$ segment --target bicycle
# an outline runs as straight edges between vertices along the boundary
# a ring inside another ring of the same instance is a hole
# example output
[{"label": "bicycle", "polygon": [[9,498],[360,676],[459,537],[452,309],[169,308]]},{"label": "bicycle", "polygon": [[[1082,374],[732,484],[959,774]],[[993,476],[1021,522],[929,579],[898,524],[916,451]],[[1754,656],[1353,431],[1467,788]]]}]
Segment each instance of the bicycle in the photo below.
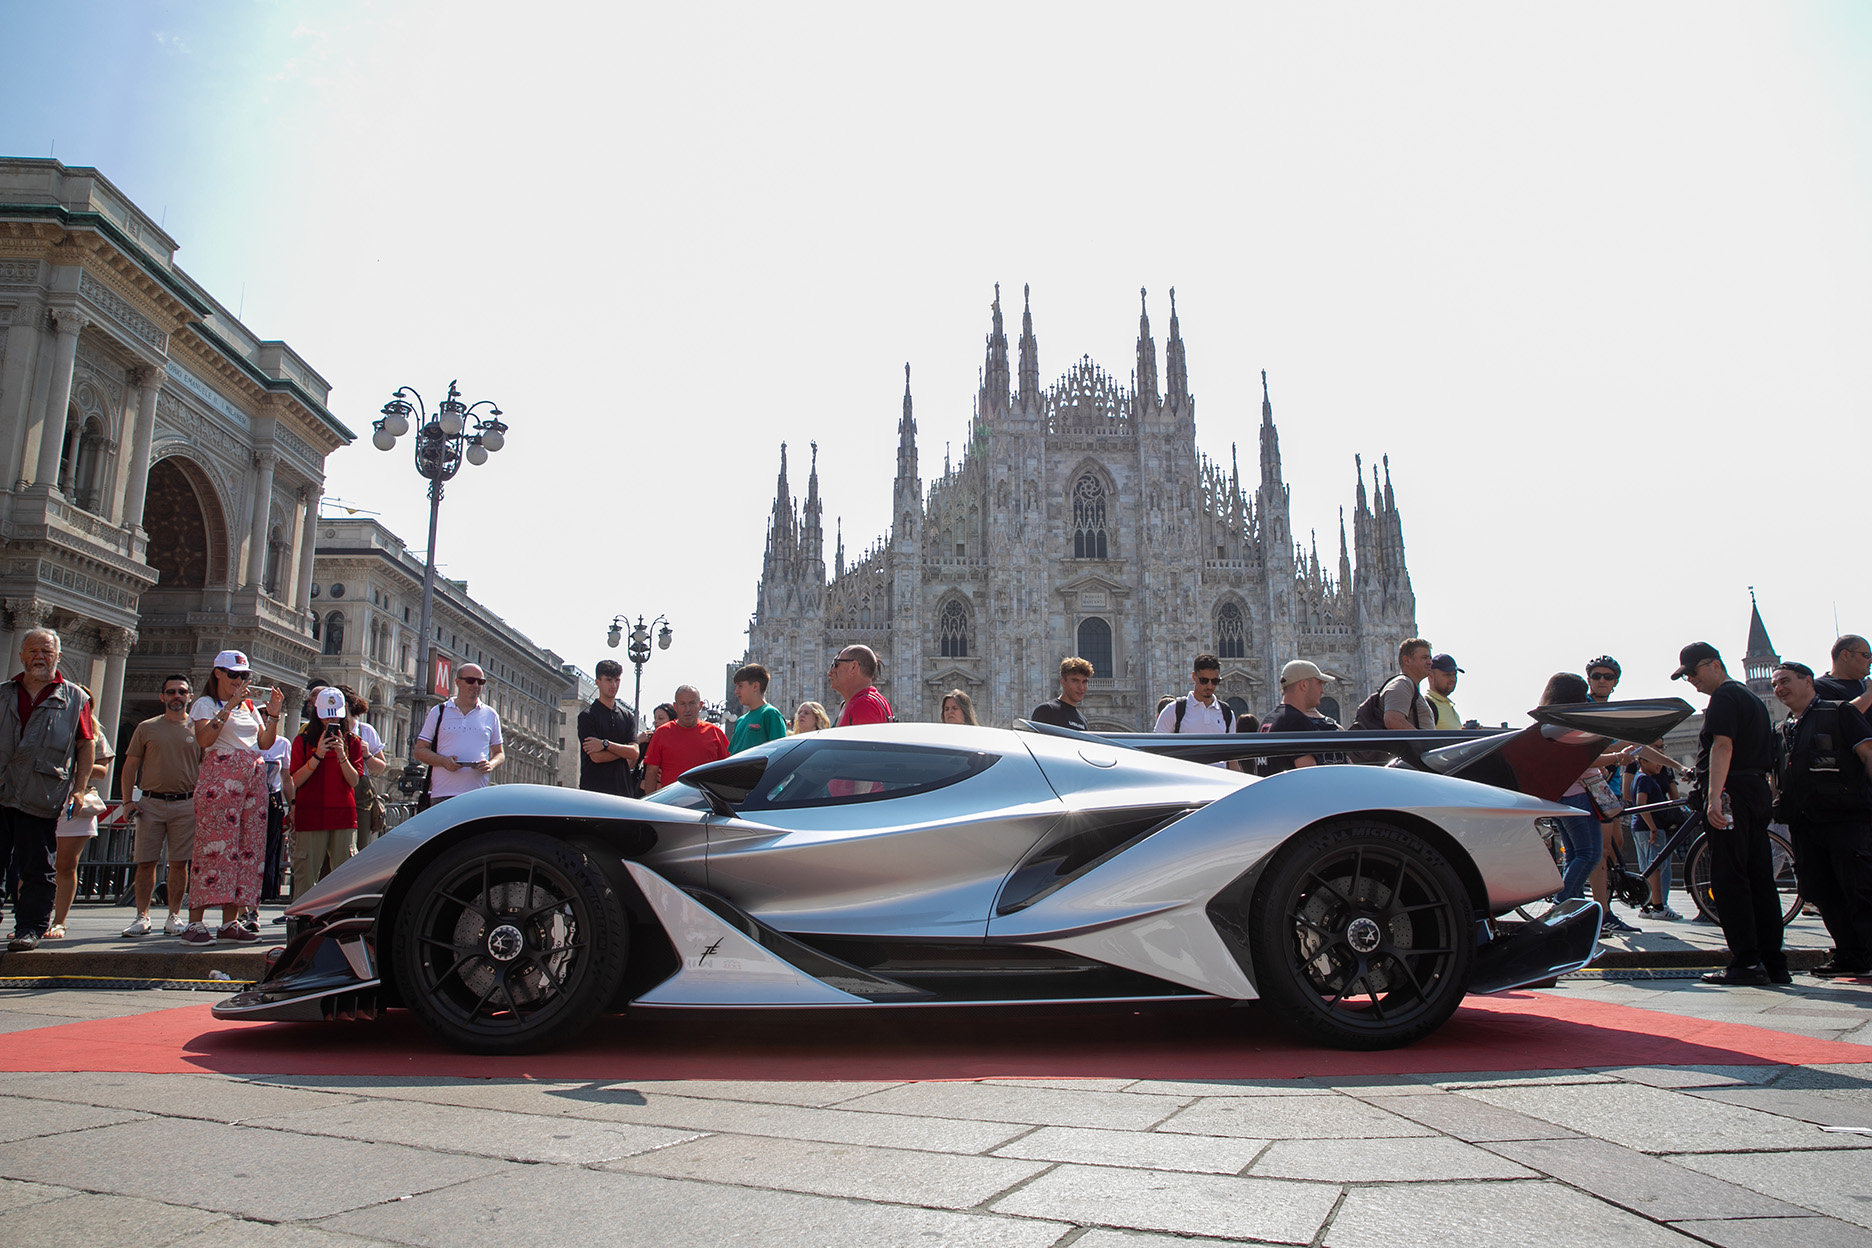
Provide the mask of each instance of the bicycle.
[{"label": "bicycle", "polygon": [[[1720,921],[1710,881],[1713,854],[1703,812],[1692,809],[1689,801],[1677,800],[1627,807],[1623,815],[1679,809],[1688,810],[1688,817],[1668,838],[1645,869],[1636,872],[1626,867],[1616,843],[1610,845],[1611,859],[1608,868],[1608,885],[1613,897],[1635,908],[1650,902],[1650,878],[1675,856],[1680,847],[1684,849],[1683,886],[1695,905],[1700,916],[1712,922]],[[1783,926],[1790,923],[1800,914],[1803,903],[1799,893],[1792,846],[1784,836],[1770,829],[1768,835],[1777,891],[1785,900]]]}]

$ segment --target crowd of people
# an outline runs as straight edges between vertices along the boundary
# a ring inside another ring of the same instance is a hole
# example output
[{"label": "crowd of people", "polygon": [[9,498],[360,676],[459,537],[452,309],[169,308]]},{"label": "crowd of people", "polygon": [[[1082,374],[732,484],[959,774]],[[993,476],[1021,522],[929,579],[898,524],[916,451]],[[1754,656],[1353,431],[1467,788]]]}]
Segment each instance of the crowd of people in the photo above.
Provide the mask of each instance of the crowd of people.
[{"label": "crowd of people", "polygon": [[[259,940],[259,903],[300,896],[384,831],[387,811],[372,779],[387,770],[383,742],[366,718],[371,707],[355,690],[313,678],[308,683],[299,731],[281,734],[283,691],[253,689],[248,655],[231,649],[217,653],[206,685],[198,695],[188,674],[170,674],[160,684],[161,713],[134,726],[118,769],[123,814],[132,821],[134,917],[122,934],[134,939],[160,933],[194,945]],[[21,669],[0,695],[0,862],[8,865],[14,922],[6,948],[16,953],[62,937],[77,885],[78,863],[108,806],[97,790],[115,756],[94,718],[90,692],[58,672],[62,642],[53,630],[34,629],[21,638]],[[456,670],[457,696],[432,709],[411,750],[431,771],[423,805],[487,785],[502,756],[500,718],[479,699],[487,676],[476,664]],[[167,919],[159,927],[153,916],[159,869],[166,860]]]},{"label": "crowd of people", "polygon": [[[1710,887],[1731,961],[1703,978],[1715,984],[1790,983],[1768,826],[1788,827],[1801,893],[1817,908],[1835,946],[1816,976],[1872,976],[1872,672],[1867,639],[1850,633],[1835,641],[1825,675],[1790,659],[1773,670],[1773,692],[1789,713],[1777,730],[1761,700],[1729,674],[1717,649],[1702,641],[1683,647],[1674,673],[1707,698],[1695,763],[1688,768],[1649,745],[1621,744],[1596,758],[1560,800],[1579,813],[1557,820],[1562,901],[1592,895],[1602,906],[1605,935],[1639,930],[1613,913],[1608,861],[1622,862],[1627,842],[1648,869],[1687,817],[1701,820],[1711,851]],[[384,749],[355,690],[310,681],[300,731],[281,738],[282,690],[255,691],[246,654],[222,650],[199,697],[183,673],[162,681],[161,712],[133,729],[119,770],[123,807],[133,820],[135,917],[123,935],[150,936],[157,869],[166,858],[168,916],[160,931],[192,944],[258,940],[258,902],[279,899],[288,871],[294,899],[382,832],[385,809],[370,778],[385,771]],[[106,806],[94,787],[108,775],[113,749],[93,718],[90,693],[59,673],[60,637],[37,628],[21,637],[20,670],[0,693],[0,863],[11,864],[12,952],[62,938],[81,856]],[[751,662],[732,676],[741,711],[730,733],[704,718],[701,691],[684,684],[643,729],[617,699],[623,668],[609,659],[596,667],[597,699],[577,717],[581,789],[648,797],[696,767],[789,735],[895,721],[872,649],[852,644],[836,653],[827,682],[842,701],[836,719],[817,701],[800,702],[790,719],[766,700],[770,673]],[[1315,662],[1293,659],[1280,672],[1280,704],[1260,718],[1219,699],[1221,660],[1206,652],[1193,658],[1189,691],[1160,698],[1153,730],[1166,733],[1337,733],[1342,725],[1321,711],[1328,676]],[[456,695],[427,713],[411,752],[430,771],[419,808],[486,786],[503,759],[499,715],[480,699],[488,678],[476,664],[456,669]],[[1446,731],[1463,726],[1452,699],[1463,668],[1415,636],[1397,648],[1398,671],[1357,708],[1351,727],[1365,731]],[[1623,675],[1618,661],[1601,655],[1578,673],[1555,673],[1540,694],[1543,707],[1610,701]],[[1030,720],[1082,731],[1092,663],[1073,655],[1059,663],[1059,695],[1033,708]],[[1308,741],[1306,751],[1218,765],[1266,774],[1384,758]],[[1668,861],[1652,873],[1640,917],[1673,922]],[[970,695],[956,688],[941,698],[941,723],[978,724]]]}]

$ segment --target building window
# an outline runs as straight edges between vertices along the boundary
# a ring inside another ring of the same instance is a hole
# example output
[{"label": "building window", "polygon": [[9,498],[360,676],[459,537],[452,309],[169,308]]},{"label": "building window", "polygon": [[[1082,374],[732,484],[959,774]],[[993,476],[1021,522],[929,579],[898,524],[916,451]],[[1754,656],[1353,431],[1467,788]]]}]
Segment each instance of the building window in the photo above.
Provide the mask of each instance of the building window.
[{"label": "building window", "polygon": [[942,658],[966,658],[969,653],[969,614],[962,601],[952,598],[944,604],[939,619],[940,651]]},{"label": "building window", "polygon": [[1241,659],[1246,657],[1246,631],[1244,618],[1240,606],[1232,601],[1223,604],[1217,612],[1216,625],[1216,654],[1223,659]]},{"label": "building window", "polygon": [[1081,622],[1077,634],[1077,654],[1092,664],[1095,678],[1110,678],[1113,674],[1113,654],[1112,631],[1110,624],[1102,618],[1090,617]]},{"label": "building window", "polygon": [[1106,530],[1106,502],[1103,484],[1089,472],[1076,482],[1073,491],[1074,558],[1103,559],[1108,558],[1108,542]]},{"label": "building window", "polygon": [[328,657],[341,654],[344,637],[345,617],[341,611],[333,611],[325,618],[325,624],[322,653]]}]

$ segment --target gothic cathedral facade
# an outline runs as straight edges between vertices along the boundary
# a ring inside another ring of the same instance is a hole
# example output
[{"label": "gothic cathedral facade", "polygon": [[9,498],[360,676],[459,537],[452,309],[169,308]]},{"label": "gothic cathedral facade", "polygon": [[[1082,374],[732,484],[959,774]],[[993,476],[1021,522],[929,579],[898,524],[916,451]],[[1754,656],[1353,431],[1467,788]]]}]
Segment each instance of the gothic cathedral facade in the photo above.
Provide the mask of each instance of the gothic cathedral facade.
[{"label": "gothic cathedral facade", "polygon": [[961,461],[924,487],[907,368],[898,440],[892,531],[848,562],[840,534],[828,578],[815,450],[803,505],[792,497],[784,444],[747,656],[773,674],[769,698],[790,715],[799,701],[816,700],[838,713],[825,676],[832,655],[845,645],[868,644],[883,660],[878,682],[900,720],[937,720],[946,690],[966,690],[984,724],[1007,725],[1057,693],[1057,664],[1068,654],[1088,658],[1096,671],[1081,711],[1095,731],[1147,731],[1161,694],[1187,692],[1192,656],[1209,650],[1222,660],[1222,695],[1240,711],[1264,717],[1279,703],[1279,671],[1292,658],[1310,658],[1331,676],[1325,709],[1347,723],[1359,701],[1395,670],[1395,646],[1415,631],[1415,606],[1387,461],[1382,484],[1375,466],[1369,497],[1360,463],[1350,547],[1342,508],[1336,572],[1295,539],[1264,373],[1257,484],[1245,486],[1233,455],[1227,468],[1201,455],[1173,291],[1162,378],[1146,308],[1141,311],[1135,371],[1128,389],[1087,357],[1043,388],[1029,300],[1013,370],[997,288],[978,401]]}]

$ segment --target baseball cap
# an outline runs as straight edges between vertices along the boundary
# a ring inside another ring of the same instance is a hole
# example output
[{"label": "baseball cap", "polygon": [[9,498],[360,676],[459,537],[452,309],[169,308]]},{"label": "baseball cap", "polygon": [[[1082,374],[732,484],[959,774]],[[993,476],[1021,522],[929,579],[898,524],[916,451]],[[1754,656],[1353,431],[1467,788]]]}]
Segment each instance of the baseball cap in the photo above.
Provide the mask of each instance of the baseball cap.
[{"label": "baseball cap", "polygon": [[251,667],[248,657],[244,652],[230,649],[218,652],[214,662],[213,666],[230,672],[243,673],[251,671]]},{"label": "baseball cap", "polygon": [[1672,680],[1686,677],[1705,661],[1712,660],[1720,660],[1720,655],[1716,648],[1706,642],[1694,642],[1682,648],[1680,652],[1680,665],[1672,674]]},{"label": "baseball cap", "polygon": [[1431,663],[1431,669],[1448,673],[1461,673],[1465,671],[1458,666],[1455,659],[1450,654],[1440,653],[1433,657]]},{"label": "baseball cap", "polygon": [[1297,659],[1287,663],[1281,671],[1280,684],[1283,689],[1302,680],[1315,679],[1324,681],[1328,678],[1317,665],[1310,661],[1302,659]]},{"label": "baseball cap", "polygon": [[344,717],[347,707],[345,695],[340,688],[328,686],[319,689],[316,693],[314,703],[316,713],[322,719],[339,719]]}]

